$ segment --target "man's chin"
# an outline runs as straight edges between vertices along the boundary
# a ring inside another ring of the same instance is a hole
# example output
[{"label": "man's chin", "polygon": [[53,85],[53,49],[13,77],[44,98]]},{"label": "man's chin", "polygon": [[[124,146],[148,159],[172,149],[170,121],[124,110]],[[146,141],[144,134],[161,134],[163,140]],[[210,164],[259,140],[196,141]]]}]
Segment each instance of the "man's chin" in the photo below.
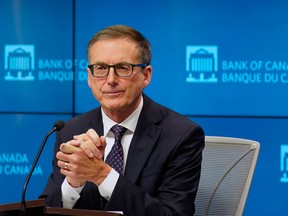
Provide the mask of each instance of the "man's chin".
[{"label": "man's chin", "polygon": [[123,106],[118,99],[118,101],[115,100],[114,102],[110,100],[108,101],[110,102],[103,104],[101,105],[104,106],[106,109],[111,110],[121,110]]}]

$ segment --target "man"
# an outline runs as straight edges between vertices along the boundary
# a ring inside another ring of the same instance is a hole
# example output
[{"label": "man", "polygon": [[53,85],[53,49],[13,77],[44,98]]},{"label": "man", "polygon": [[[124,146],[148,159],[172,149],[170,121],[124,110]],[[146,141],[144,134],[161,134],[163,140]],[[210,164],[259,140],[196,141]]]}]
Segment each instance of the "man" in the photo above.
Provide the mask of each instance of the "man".
[{"label": "man", "polygon": [[[57,135],[55,146],[55,156],[53,160],[53,172],[49,178],[47,185],[41,196],[46,198],[46,205],[54,207],[92,209],[110,211],[122,211],[124,215],[131,216],[193,215],[195,210],[194,203],[200,176],[202,153],[204,146],[204,132],[197,124],[175,112],[154,102],[143,93],[143,89],[150,83],[152,73],[150,44],[140,33],[131,27],[120,25],[104,28],[93,37],[88,45],[87,53],[89,62],[88,70],[88,84],[95,98],[100,102],[101,106],[89,112],[74,118],[67,122],[65,126]],[[118,150],[123,147],[124,154],[116,153],[121,159],[110,163],[111,157],[108,152],[113,152],[114,139],[119,145]],[[114,130],[112,125],[120,125],[124,127],[123,138],[113,138],[118,136]]]}]

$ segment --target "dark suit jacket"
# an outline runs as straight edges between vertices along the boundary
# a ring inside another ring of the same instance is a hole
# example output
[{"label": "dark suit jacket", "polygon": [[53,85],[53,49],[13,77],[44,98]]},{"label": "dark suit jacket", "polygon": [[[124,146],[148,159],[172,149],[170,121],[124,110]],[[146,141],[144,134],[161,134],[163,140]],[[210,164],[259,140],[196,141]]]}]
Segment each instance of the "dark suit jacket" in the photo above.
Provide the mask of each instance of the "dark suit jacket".
[{"label": "dark suit jacket", "polygon": [[[97,186],[89,181],[82,190],[80,198],[73,208],[105,210],[122,210],[126,216],[139,216],[143,215],[147,216],[178,215],[193,215],[195,210],[194,203],[200,176],[202,156],[202,151],[204,147],[204,132],[198,125],[177,113],[154,102],[144,95],[144,103],[130,147],[124,176],[120,176],[109,202],[100,196]],[[86,132],[90,128],[94,128],[99,135],[103,135],[103,128],[101,112],[99,107],[91,111],[68,121],[65,126],[57,135],[55,146],[55,155],[59,150],[59,145],[72,139],[73,135]],[[47,185],[41,196],[46,198],[46,205],[54,207],[61,207],[61,185],[65,177],[59,171],[56,158],[53,159],[53,172],[49,178]]]}]

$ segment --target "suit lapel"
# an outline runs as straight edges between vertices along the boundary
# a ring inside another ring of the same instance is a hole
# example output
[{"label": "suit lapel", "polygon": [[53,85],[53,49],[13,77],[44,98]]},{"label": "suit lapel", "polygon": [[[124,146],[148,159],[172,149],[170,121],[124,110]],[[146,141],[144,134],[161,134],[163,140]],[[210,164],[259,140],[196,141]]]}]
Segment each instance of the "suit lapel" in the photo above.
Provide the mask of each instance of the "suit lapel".
[{"label": "suit lapel", "polygon": [[91,115],[89,120],[90,120],[89,128],[87,129],[92,128],[96,131],[99,136],[102,136],[103,134],[103,124],[102,119],[101,108],[99,107],[97,108],[91,113],[93,115]]},{"label": "suit lapel", "polygon": [[127,161],[125,172],[125,178],[134,183],[136,182],[148,159],[156,144],[156,142],[163,129],[155,124],[162,119],[158,109],[153,109],[156,105],[151,101],[144,97],[144,104],[142,112],[139,118],[137,126],[132,140],[130,146]]}]

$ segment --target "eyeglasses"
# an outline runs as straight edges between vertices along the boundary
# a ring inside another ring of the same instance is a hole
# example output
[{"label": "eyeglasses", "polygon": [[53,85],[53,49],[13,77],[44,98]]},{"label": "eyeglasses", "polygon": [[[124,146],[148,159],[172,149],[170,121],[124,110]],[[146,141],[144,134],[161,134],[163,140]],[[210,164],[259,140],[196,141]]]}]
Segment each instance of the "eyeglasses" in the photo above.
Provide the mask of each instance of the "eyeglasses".
[{"label": "eyeglasses", "polygon": [[90,68],[91,73],[94,77],[101,78],[107,77],[109,73],[111,67],[114,68],[114,71],[117,76],[122,77],[128,77],[132,75],[134,67],[140,67],[144,68],[148,66],[148,64],[136,64],[124,63],[120,63],[113,65],[109,65],[102,63],[98,63],[94,64],[88,65],[89,70]]}]

